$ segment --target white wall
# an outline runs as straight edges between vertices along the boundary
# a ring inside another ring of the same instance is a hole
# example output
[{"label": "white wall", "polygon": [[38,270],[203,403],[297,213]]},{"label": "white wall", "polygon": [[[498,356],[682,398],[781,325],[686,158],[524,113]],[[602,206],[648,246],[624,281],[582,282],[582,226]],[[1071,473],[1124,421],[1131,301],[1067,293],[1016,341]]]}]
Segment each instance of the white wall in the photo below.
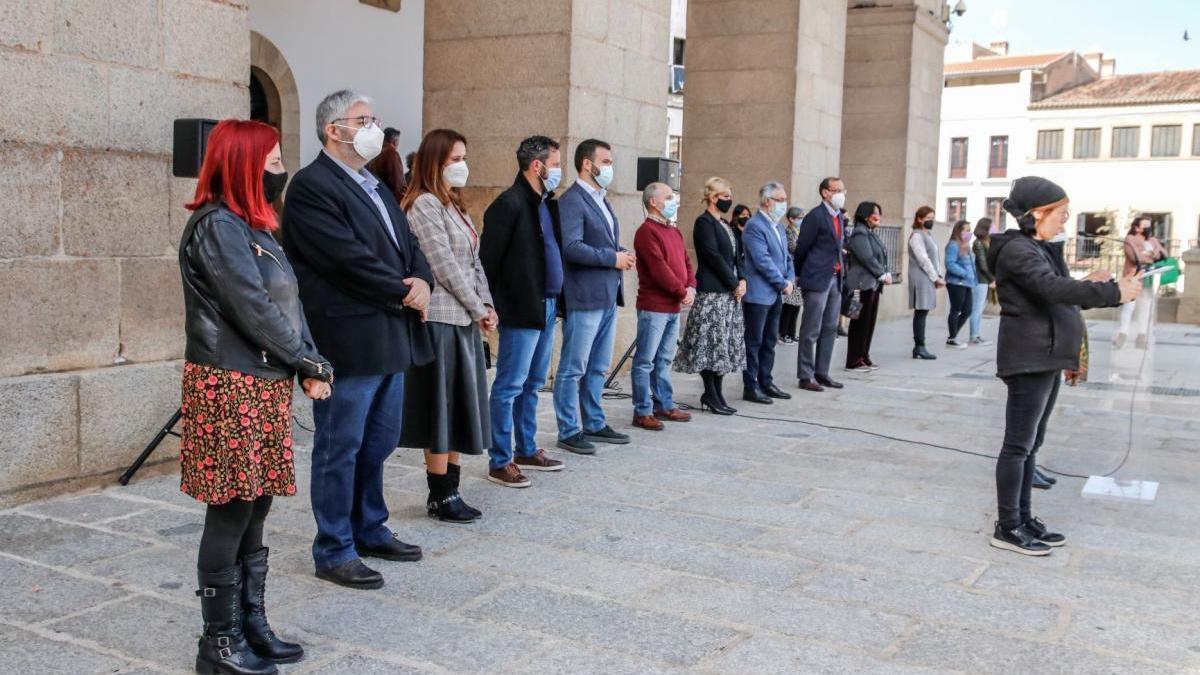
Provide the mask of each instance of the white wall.
[{"label": "white wall", "polygon": [[[1117,231],[1123,234],[1128,224],[1127,214],[1131,211],[1172,213],[1172,239],[1194,239],[1199,236],[1200,202],[1197,191],[1200,186],[1200,157],[1191,156],[1194,125],[1200,124],[1200,109],[1194,104],[1032,111],[1027,142],[1029,171],[1050,179],[1063,186],[1070,196],[1072,214],[1117,210]],[[1179,157],[1150,157],[1152,125],[1181,125],[1181,151]],[[1113,126],[1140,126],[1139,154],[1137,158],[1109,158]],[[1074,128],[1100,128],[1101,146],[1099,159],[1073,160]],[[1036,160],[1036,134],[1039,129],[1063,129],[1063,160]]]},{"label": "white wall", "polygon": [[401,130],[400,148],[402,155],[417,148],[422,130],[424,0],[404,0],[400,13],[395,13],[348,0],[249,0],[249,28],[260,33],[274,43],[286,58],[297,83],[300,103],[301,163],[308,164],[320,149],[314,118],[316,106],[325,95],[342,88],[350,88],[370,96],[376,101],[375,113],[385,125]]},{"label": "white wall", "polygon": [[[962,197],[967,199],[966,219],[974,222],[986,215],[986,199],[994,197],[1007,197],[1013,179],[1025,174],[1029,122],[1030,72],[1021,73],[1020,82],[944,88],[942,96],[942,114],[939,134],[937,203],[933,204],[938,221],[947,219],[947,199]],[[1009,136],[1008,172],[1006,178],[988,178],[988,163],[991,136]],[[951,138],[968,137],[967,173],[964,179],[949,179]]]}]

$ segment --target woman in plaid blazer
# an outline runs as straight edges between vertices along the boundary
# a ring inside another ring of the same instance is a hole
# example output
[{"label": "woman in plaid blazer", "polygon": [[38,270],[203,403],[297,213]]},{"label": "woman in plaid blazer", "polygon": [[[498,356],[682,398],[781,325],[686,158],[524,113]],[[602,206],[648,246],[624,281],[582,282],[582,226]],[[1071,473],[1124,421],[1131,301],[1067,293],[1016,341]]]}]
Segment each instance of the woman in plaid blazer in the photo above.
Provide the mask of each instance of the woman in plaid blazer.
[{"label": "woman in plaid blazer", "polygon": [[427,512],[443,522],[468,523],[482,514],[464,503],[459,492],[462,454],[482,455],[490,439],[485,362],[481,331],[494,331],[498,323],[484,271],[478,256],[479,234],[464,207],[460,191],[467,181],[466,139],[453,130],[439,129],[427,133],[418,150],[410,184],[402,204],[411,228],[432,269],[436,285],[425,315],[435,352],[433,363],[413,369],[406,377],[400,446],[424,449],[429,490]]}]

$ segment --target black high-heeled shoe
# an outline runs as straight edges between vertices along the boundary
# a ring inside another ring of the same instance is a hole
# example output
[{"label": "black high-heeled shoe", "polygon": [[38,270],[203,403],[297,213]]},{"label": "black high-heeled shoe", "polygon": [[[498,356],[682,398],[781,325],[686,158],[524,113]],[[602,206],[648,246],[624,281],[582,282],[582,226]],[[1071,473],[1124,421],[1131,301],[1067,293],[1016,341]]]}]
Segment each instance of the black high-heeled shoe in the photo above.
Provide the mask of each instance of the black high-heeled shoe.
[{"label": "black high-heeled shoe", "polygon": [[701,410],[711,412],[714,414],[726,416],[734,414],[735,410],[725,406],[722,406],[716,401],[706,395],[703,395],[700,400]]},{"label": "black high-heeled shoe", "polygon": [[914,348],[912,354],[913,359],[930,360],[936,360],[937,356],[929,352],[924,345],[919,345]]}]

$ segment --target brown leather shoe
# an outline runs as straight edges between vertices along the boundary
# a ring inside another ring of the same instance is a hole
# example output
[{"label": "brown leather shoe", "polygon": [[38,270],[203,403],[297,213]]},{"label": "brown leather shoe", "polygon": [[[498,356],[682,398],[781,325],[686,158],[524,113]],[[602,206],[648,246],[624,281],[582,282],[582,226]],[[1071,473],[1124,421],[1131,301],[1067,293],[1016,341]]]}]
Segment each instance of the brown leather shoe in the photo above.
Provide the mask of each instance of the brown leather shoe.
[{"label": "brown leather shoe", "polygon": [[520,468],[537,471],[561,471],[565,464],[561,461],[547,457],[543,449],[539,448],[532,456],[523,456],[517,455],[514,460],[515,464]]},{"label": "brown leather shoe", "polygon": [[489,470],[488,476],[488,480],[492,482],[506,487],[519,488],[526,488],[531,485],[530,481],[523,475],[518,467],[514,463],[510,463],[500,469]]},{"label": "brown leather shoe", "polygon": [[667,411],[654,411],[653,416],[658,419],[675,422],[688,422],[692,418],[691,414],[684,411],[677,407]]},{"label": "brown leather shoe", "polygon": [[663,423],[657,419],[652,415],[635,415],[632,422],[633,426],[647,430],[658,431],[662,430],[664,427]]},{"label": "brown leather shoe", "polygon": [[800,389],[813,392],[823,392],[825,388],[813,380],[800,380],[798,385]]}]

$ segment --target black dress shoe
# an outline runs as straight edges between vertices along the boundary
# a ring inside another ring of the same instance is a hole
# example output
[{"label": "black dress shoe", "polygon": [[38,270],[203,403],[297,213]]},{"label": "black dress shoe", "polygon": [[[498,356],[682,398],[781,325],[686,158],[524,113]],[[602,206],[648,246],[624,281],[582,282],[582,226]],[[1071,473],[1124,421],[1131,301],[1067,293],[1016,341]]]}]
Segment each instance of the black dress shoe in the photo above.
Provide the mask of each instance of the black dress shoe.
[{"label": "black dress shoe", "polygon": [[378,572],[366,566],[358,557],[333,568],[316,571],[316,577],[346,587],[356,589],[380,589],[384,584],[383,576]]},{"label": "black dress shoe", "polygon": [[393,534],[391,540],[382,545],[374,547],[357,547],[357,551],[361,557],[373,557],[393,561],[401,562],[418,561],[422,559],[422,550],[419,546],[405,543],[401,541]]},{"label": "black dress shoe", "polygon": [[844,387],[844,385],[826,376],[817,375],[815,379],[817,383],[827,388],[840,389]]},{"label": "black dress shoe", "polygon": [[772,383],[762,388],[763,393],[772,398],[786,400],[791,399],[791,395],[785,392]]},{"label": "black dress shoe", "polygon": [[800,389],[813,392],[823,392],[825,388],[813,380],[801,380],[797,383]]},{"label": "black dress shoe", "polygon": [[1032,487],[1038,489],[1047,490],[1051,488],[1052,484],[1044,479],[1046,478],[1035,470],[1032,480]]},{"label": "black dress shoe", "polygon": [[773,403],[773,399],[768,396],[759,389],[757,388],[746,388],[743,393],[743,400],[755,403],[764,404],[769,404]]},{"label": "black dress shoe", "polygon": [[1035,467],[1035,476],[1039,478],[1043,481],[1050,484],[1052,486],[1057,483],[1057,478],[1051,476],[1044,472],[1039,468]]}]

